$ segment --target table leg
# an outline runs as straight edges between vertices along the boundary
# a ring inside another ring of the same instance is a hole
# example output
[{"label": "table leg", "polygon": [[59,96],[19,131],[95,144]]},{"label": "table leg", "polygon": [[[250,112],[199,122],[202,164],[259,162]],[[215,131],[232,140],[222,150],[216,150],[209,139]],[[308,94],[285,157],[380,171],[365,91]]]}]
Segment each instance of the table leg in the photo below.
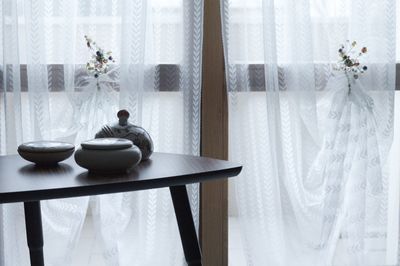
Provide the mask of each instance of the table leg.
[{"label": "table leg", "polygon": [[43,238],[42,225],[41,214],[40,201],[35,201],[31,202],[24,202],[25,219],[27,239],[30,255],[31,266],[44,266],[43,245]]},{"label": "table leg", "polygon": [[174,208],[183,247],[185,258],[189,266],[202,266],[201,257],[201,253],[194,223],[189,201],[187,192],[185,184],[184,185],[176,186],[170,187],[170,190]]}]

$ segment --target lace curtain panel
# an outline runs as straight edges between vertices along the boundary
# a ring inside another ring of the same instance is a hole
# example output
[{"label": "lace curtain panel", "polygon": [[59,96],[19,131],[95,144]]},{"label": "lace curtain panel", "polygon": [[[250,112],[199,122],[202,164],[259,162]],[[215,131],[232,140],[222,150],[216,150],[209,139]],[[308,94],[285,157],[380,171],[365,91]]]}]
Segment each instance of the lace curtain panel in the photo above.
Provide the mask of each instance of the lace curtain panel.
[{"label": "lace curtain panel", "polygon": [[[396,0],[296,0],[222,0],[222,17],[229,103],[230,160],[244,163],[242,175],[234,180],[241,228],[249,265],[298,266],[321,265],[398,265],[398,179],[392,166],[397,164],[393,156],[396,146],[392,146],[394,109],[396,30]],[[354,89],[349,95],[345,75],[334,71],[332,65],[338,61],[338,48],[348,39],[369,48],[365,61],[369,70],[353,85]]]},{"label": "lace curtain panel", "polygon": [[[20,143],[33,140],[49,139],[69,141],[78,145],[81,141],[92,138],[97,130],[104,124],[116,121],[116,112],[123,108],[130,112],[130,122],[147,128],[153,139],[156,151],[199,155],[200,93],[203,4],[201,0],[188,1],[136,0],[16,0],[2,0],[0,7],[0,154],[13,154]],[[93,217],[95,229],[100,235],[106,265],[185,265],[184,259],[169,191],[164,189],[107,195],[92,198],[95,202]],[[45,244],[44,248],[46,265],[71,265],[71,254],[77,243],[86,214],[89,197],[43,201],[42,208]],[[0,207],[0,266],[29,266],[22,204],[5,204]],[[104,82],[100,90],[86,84],[94,81],[86,74],[85,65],[90,55],[83,35],[88,35],[107,51],[112,51],[116,62],[107,77],[112,82]],[[188,186],[194,217],[198,224],[198,186]]]}]

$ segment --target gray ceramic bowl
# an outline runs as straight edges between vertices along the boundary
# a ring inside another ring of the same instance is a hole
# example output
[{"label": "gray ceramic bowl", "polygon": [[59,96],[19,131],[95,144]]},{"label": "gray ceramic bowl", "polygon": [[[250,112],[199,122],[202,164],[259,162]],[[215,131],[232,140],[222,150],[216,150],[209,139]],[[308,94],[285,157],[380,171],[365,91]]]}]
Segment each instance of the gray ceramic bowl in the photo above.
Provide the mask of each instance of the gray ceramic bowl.
[{"label": "gray ceramic bowl", "polygon": [[18,152],[22,158],[26,160],[34,163],[40,165],[54,165],[70,157],[73,153],[75,149],[74,145],[69,143],[64,142],[52,141],[36,141],[22,144],[18,147]]}]

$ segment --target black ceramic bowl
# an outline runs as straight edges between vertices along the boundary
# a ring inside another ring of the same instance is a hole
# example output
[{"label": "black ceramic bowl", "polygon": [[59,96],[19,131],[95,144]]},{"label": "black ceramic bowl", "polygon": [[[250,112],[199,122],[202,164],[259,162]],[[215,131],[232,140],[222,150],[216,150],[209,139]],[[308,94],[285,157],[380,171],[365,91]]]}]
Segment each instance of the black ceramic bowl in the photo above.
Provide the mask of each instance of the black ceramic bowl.
[{"label": "black ceramic bowl", "polygon": [[73,154],[75,149],[74,145],[69,143],[56,141],[35,141],[33,142],[29,142],[22,144],[18,147],[18,152],[20,156],[26,160],[34,163],[40,165],[55,165],[60,162],[68,158]]}]

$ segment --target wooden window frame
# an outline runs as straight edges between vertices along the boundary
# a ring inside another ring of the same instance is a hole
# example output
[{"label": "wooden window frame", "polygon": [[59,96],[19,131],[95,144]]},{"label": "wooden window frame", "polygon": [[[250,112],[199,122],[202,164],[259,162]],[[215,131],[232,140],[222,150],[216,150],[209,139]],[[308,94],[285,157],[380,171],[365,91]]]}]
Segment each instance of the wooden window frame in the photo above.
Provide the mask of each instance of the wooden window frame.
[{"label": "wooden window frame", "polygon": [[[220,4],[220,0],[204,0],[203,48],[202,63],[201,134],[201,155],[219,159],[228,159],[228,109],[226,83],[225,81],[224,58],[221,23]],[[201,184],[200,193],[200,240],[202,249],[203,261],[203,265],[208,266],[228,266],[228,180],[219,181],[205,182]]]}]

